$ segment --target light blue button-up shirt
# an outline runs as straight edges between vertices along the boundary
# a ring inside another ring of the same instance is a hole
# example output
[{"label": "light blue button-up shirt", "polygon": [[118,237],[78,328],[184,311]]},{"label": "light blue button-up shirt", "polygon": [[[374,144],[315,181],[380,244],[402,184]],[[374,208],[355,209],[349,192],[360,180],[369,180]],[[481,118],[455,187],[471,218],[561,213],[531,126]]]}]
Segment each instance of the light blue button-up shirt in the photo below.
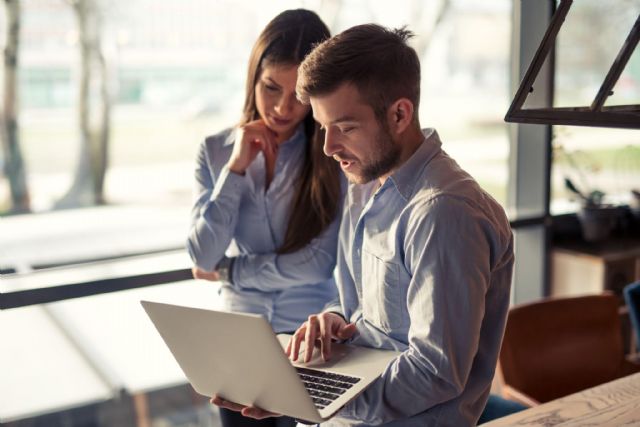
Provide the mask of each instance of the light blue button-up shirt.
[{"label": "light blue button-up shirt", "polygon": [[380,378],[324,425],[454,426],[459,427],[475,425],[485,405],[496,365],[507,314],[514,257],[512,235],[508,221],[501,206],[490,196],[442,150],[438,134],[430,128],[424,131],[425,140],[413,155],[380,187],[377,180],[367,184],[349,186],[339,236],[338,256],[335,277],[341,297],[325,309],[339,312],[357,325],[358,333],[352,342],[362,345],[403,351],[387,368]]},{"label": "light blue button-up shirt", "polygon": [[269,320],[276,332],[288,332],[296,330],[310,314],[319,312],[337,293],[331,276],[335,263],[339,218],[305,247],[293,253],[278,254],[277,249],[283,244],[299,171],[302,166],[306,140],[302,125],[291,138],[280,145],[273,179],[265,192],[265,161],[261,152],[242,176],[231,172],[225,166],[231,155],[235,138],[234,130],[227,130],[206,139],[199,149],[196,172],[196,201],[192,211],[192,223],[187,246],[193,262],[201,269],[212,271],[225,254],[235,256],[232,272],[233,285],[224,284],[221,289],[223,307],[229,310],[262,314]]}]

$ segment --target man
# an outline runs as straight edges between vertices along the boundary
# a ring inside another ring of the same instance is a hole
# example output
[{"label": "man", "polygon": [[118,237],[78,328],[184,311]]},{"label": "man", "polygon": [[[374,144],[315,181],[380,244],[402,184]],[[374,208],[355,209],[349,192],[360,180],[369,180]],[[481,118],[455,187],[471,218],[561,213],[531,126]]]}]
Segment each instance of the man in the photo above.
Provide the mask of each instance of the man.
[{"label": "man", "polygon": [[[503,209],[441,149],[440,139],[434,129],[421,130],[418,118],[420,68],[418,56],[406,43],[412,34],[405,30],[389,30],[373,24],[354,27],[317,46],[299,67],[297,96],[312,106],[314,116],[325,130],[324,153],[338,161],[350,182],[341,224],[335,277],[340,297],[322,313],[312,316],[296,331],[286,351],[296,361],[302,341],[305,345],[304,360],[309,360],[318,343],[324,359],[331,358],[331,340],[345,340],[355,344],[402,351],[380,378],[325,425],[454,426],[475,426],[487,400],[505,325],[514,257],[512,233]],[[259,408],[236,408],[251,416],[261,416]]]}]

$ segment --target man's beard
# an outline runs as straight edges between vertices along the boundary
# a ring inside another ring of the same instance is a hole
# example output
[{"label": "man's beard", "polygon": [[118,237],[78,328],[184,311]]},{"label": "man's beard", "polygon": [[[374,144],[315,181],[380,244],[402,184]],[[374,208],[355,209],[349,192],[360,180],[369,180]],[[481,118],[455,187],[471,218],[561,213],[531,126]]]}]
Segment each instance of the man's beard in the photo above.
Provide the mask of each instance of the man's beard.
[{"label": "man's beard", "polygon": [[401,152],[400,148],[395,144],[391,135],[386,127],[382,127],[376,138],[374,147],[372,147],[374,158],[370,163],[362,165],[362,171],[357,175],[351,175],[351,181],[360,184],[367,183],[388,173],[396,167],[399,161]]}]

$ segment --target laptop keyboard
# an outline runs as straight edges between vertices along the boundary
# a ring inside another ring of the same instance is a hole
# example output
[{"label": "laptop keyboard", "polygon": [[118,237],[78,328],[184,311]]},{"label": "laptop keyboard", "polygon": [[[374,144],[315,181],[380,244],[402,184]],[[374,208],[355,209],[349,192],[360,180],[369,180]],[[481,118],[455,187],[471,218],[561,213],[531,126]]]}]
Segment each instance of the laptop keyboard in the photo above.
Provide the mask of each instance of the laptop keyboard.
[{"label": "laptop keyboard", "polygon": [[323,409],[331,403],[355,384],[359,382],[360,378],[340,374],[297,367],[296,369],[315,405],[319,409]]}]

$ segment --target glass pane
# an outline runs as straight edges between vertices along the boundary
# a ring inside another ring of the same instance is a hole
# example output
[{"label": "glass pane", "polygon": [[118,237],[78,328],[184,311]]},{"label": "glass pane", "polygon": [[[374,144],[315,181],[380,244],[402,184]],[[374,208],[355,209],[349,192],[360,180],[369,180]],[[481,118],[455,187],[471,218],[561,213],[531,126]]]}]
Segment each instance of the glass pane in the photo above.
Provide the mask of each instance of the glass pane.
[{"label": "glass pane", "polygon": [[553,215],[576,211],[583,202],[580,196],[568,189],[565,180],[569,179],[578,190],[586,196],[596,191],[604,193],[604,202],[618,204],[632,202],[632,189],[639,190],[640,176],[640,142],[637,130],[559,126],[553,126],[553,162],[551,182],[552,190],[552,199],[551,208]]},{"label": "glass pane", "polygon": [[[599,0],[581,0],[573,3],[556,41],[556,57],[555,92],[554,107],[573,106],[590,106],[640,12],[640,0],[627,0],[612,2],[603,2]],[[622,83],[626,85],[637,81],[637,73],[630,83]],[[629,77],[625,77],[624,82],[628,81]]]},{"label": "glass pane", "polygon": [[620,105],[640,105],[640,44],[634,51],[621,75],[613,89],[613,95],[609,96],[605,102],[605,106]]},{"label": "glass pane", "polygon": [[[589,195],[604,194],[603,203],[626,204],[632,201],[632,191],[640,180],[640,141],[636,130],[562,126],[555,126],[553,132],[553,161],[551,182],[552,192],[551,212],[557,214],[576,211]],[[555,106],[590,106],[618,53],[640,13],[640,0],[630,0],[605,3],[594,0],[574,2],[559,36],[556,57],[555,94]],[[606,100],[605,105],[627,105],[640,103],[640,54],[637,47],[614,88],[614,94]],[[571,184],[583,195],[568,189]],[[596,28],[598,36],[593,37]]]}]

